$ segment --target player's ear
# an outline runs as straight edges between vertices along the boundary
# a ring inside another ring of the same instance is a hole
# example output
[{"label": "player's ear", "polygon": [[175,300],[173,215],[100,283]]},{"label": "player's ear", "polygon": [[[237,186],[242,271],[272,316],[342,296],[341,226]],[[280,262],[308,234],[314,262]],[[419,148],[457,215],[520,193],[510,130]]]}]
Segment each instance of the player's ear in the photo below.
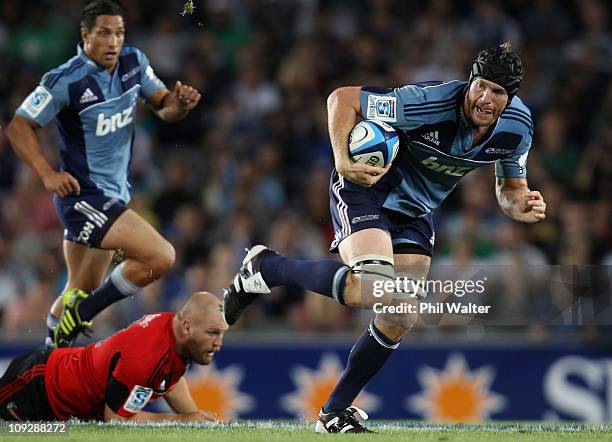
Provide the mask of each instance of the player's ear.
[{"label": "player's ear", "polygon": [[185,336],[190,336],[191,332],[192,322],[188,319],[183,319],[182,324],[181,322],[182,328],[182,330]]},{"label": "player's ear", "polygon": [[89,32],[89,31],[86,26],[81,26],[80,31],[82,41],[85,43],[88,38]]}]

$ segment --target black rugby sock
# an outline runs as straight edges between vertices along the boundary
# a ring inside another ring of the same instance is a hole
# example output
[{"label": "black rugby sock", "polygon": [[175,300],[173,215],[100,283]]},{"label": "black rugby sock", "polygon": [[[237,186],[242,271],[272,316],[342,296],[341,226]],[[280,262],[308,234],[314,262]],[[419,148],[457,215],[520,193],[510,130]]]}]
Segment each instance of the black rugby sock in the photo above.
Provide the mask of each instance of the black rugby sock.
[{"label": "black rugby sock", "polygon": [[123,265],[118,265],[111,273],[102,284],[90,294],[90,296],[81,302],[78,307],[78,312],[79,316],[82,321],[88,321],[105,308],[118,301],[136,293],[141,289],[126,278],[122,271]]},{"label": "black rugby sock", "polygon": [[259,268],[262,276],[269,288],[282,285],[295,285],[337,300],[343,305],[343,291],[346,278],[350,269],[340,262],[333,260],[321,260],[315,261],[291,259],[275,253],[268,253],[263,256]]},{"label": "black rugby sock", "polygon": [[400,341],[394,342],[377,329],[372,320],[364,333],[355,344],[350,353],[347,365],[338,383],[323,408],[324,413],[343,410],[350,406],[361,391],[383,366],[388,358],[399,345]]}]

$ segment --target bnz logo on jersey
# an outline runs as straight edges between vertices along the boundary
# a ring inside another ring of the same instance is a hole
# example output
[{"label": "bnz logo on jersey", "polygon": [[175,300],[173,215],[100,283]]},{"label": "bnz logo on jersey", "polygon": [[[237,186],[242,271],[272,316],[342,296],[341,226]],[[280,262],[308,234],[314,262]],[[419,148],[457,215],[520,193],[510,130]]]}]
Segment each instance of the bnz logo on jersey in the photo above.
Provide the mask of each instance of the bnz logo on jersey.
[{"label": "bnz logo on jersey", "polygon": [[116,113],[109,118],[105,118],[105,114],[103,113],[98,114],[96,130],[96,136],[104,136],[113,133],[122,128],[130,124],[133,120],[132,114],[134,107],[130,107],[120,112]]}]

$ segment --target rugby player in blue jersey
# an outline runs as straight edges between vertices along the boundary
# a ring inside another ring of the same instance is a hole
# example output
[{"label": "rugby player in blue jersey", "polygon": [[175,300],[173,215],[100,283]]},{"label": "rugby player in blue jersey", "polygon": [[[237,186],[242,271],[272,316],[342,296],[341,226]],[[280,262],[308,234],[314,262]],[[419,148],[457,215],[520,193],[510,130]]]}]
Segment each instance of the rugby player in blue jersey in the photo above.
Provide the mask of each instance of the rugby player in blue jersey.
[{"label": "rugby player in blue jersey", "polygon": [[[328,121],[336,168],[332,174],[330,186],[330,205],[336,234],[330,250],[339,252],[342,260],[302,261],[284,257],[262,245],[250,248],[239,272],[224,293],[227,322],[231,325],[254,299],[278,285],[292,284],[333,298],[343,305],[370,309],[374,303],[383,301],[387,305],[398,304],[401,297],[393,291],[374,294],[375,283],[389,281],[400,275],[418,281],[427,276],[435,239],[432,213],[448,195],[463,176],[473,169],[495,163],[497,199],[502,211],[513,220],[529,223],[544,220],[546,205],[540,193],[529,188],[526,178],[526,159],[532,141],[533,129],[530,111],[516,95],[524,72],[520,58],[507,42],[497,47],[481,51],[472,65],[469,81],[431,82],[390,89],[373,87],[345,87],[335,90],[328,99]],[[418,308],[414,308],[410,314],[377,313],[351,351],[346,369],[320,414],[316,427],[317,432],[368,432],[357,417],[368,417],[363,411],[351,405],[361,390],[376,374],[416,320]],[[386,121],[400,134],[400,152],[390,167],[380,168],[354,163],[349,159],[347,141],[358,115],[364,118]],[[422,285],[414,294],[401,302],[416,305],[425,295]]]},{"label": "rugby player in blue jersey", "polygon": [[[47,321],[50,332],[46,345],[68,346],[78,334],[91,324],[91,319],[108,305],[133,294],[168,272],[175,260],[175,249],[147,221],[126,206],[130,199],[129,173],[136,116],[137,98],[144,100],[163,121],[174,122],[182,119],[200,102],[201,94],[195,89],[178,81],[170,92],[155,74],[145,54],[137,48],[125,45],[125,28],[122,9],[110,0],[94,0],[81,10],[81,38],[76,55],[59,67],[45,74],[40,83],[18,109],[6,132],[15,151],[39,176],[47,190],[54,193],[55,207],[65,229],[63,248],[69,276],[63,293],[52,306]],[[35,130],[56,119],[61,138],[61,171],[54,170],[42,153]],[[126,258],[104,279],[115,249],[124,250]]]}]

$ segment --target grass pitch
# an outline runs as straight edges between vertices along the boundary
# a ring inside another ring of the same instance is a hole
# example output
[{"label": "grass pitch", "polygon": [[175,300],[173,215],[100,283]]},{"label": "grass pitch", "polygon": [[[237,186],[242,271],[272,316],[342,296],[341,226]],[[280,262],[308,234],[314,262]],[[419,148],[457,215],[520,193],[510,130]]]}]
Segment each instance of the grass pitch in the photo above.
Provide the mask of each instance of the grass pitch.
[{"label": "grass pitch", "polygon": [[612,425],[569,424],[553,423],[532,424],[518,423],[492,423],[480,425],[439,425],[408,421],[400,422],[372,421],[368,426],[377,434],[357,435],[335,435],[315,434],[313,423],[280,421],[241,421],[232,423],[212,424],[170,423],[102,423],[98,424],[71,422],[68,434],[62,435],[39,434],[33,435],[17,434],[9,434],[5,422],[2,426],[0,440],[24,442],[29,441],[85,441],[89,442],[148,441],[205,441],[210,442],[231,441],[248,442],[321,441],[327,438],[338,439],[354,439],[372,441],[383,441],[392,440],[428,442],[473,441],[492,442],[505,441],[519,442],[526,441],[612,441]]}]

